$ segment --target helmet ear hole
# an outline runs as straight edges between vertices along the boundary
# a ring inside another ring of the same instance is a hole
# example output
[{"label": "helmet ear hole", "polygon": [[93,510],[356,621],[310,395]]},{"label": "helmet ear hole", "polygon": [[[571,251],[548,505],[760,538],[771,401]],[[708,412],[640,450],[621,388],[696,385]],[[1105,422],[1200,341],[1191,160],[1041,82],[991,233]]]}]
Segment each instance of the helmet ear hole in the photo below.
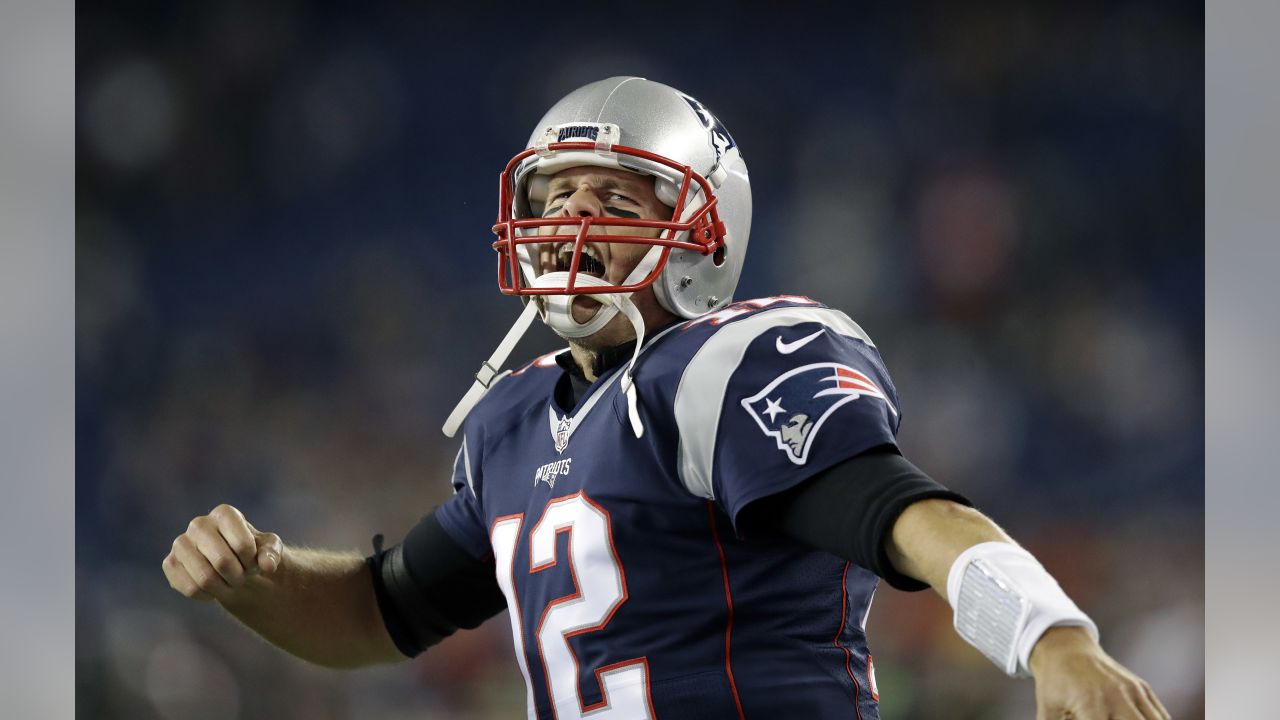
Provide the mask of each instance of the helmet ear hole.
[{"label": "helmet ear hole", "polygon": [[723,244],[715,250],[712,255],[712,259],[715,266],[719,267],[724,264],[726,256],[726,249]]}]

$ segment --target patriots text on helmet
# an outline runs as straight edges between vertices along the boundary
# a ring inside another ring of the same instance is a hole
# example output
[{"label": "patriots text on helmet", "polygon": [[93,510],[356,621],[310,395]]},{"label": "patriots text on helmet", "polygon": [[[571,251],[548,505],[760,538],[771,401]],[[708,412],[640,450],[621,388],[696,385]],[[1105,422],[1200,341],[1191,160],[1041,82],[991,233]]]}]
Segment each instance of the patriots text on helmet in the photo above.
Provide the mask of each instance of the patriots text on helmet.
[{"label": "patriots text on helmet", "polygon": [[582,139],[597,140],[599,133],[599,128],[594,126],[579,125],[581,126],[569,126],[560,128],[557,137],[557,142],[563,142],[575,139]]}]

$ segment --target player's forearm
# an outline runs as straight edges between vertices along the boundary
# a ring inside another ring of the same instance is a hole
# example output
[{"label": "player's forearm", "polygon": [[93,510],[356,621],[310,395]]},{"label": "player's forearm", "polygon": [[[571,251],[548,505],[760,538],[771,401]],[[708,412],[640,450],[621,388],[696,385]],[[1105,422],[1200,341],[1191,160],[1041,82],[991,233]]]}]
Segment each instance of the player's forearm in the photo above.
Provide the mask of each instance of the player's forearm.
[{"label": "player's forearm", "polygon": [[887,550],[891,562],[899,572],[927,583],[946,600],[948,576],[952,566],[962,552],[979,543],[992,541],[1015,543],[993,520],[976,510],[945,499],[929,499],[911,504],[901,514],[893,526]]},{"label": "player's forearm", "polygon": [[254,575],[230,598],[219,601],[228,612],[273,644],[302,659],[325,667],[348,668],[403,660],[382,624],[367,566],[363,558],[353,553],[339,553],[286,546],[279,568],[272,573]]},{"label": "player's forearm", "polygon": [[[1099,654],[1096,625],[1072,602],[1044,567],[987,517],[976,510],[944,500],[926,500],[910,505],[895,523],[888,553],[897,570],[930,584],[956,610],[956,631],[1010,675],[1032,671],[1040,676],[1043,667],[1081,656]],[[1009,614],[1011,607],[1022,607],[1018,613]]]}]

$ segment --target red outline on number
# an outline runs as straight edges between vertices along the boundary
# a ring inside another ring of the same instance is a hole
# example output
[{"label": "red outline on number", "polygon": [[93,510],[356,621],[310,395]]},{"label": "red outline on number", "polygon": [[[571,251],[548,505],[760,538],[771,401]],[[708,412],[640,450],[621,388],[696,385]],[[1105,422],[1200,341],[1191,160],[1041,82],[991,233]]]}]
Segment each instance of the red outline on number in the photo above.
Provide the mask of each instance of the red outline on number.
[{"label": "red outline on number", "polygon": [[879,700],[878,692],[874,678],[872,663],[873,657],[870,653],[868,653],[867,660],[867,674],[869,683],[869,687],[873,699],[878,702]]},{"label": "red outline on number", "polygon": [[[580,686],[579,690],[579,703],[583,710],[584,715],[599,709],[608,705],[602,674],[606,672],[628,666],[642,665],[644,669],[644,686],[649,717],[656,718],[656,714],[653,709],[651,693],[651,683],[649,679],[649,668],[646,655],[642,657],[610,664],[597,669],[594,674],[601,691],[601,701],[590,706],[586,706],[582,700]],[[572,655],[572,647],[569,651]]]},{"label": "red outline on number", "polygon": [[840,644],[840,638],[843,632],[847,619],[847,605],[848,601],[847,578],[850,562],[846,561],[841,583],[842,595],[841,617],[839,626],[833,642],[834,646],[843,650],[846,656],[846,669],[849,677],[853,683],[855,691],[854,695],[855,707],[859,720],[862,718],[860,708],[860,686],[851,669],[851,653],[850,649]]},{"label": "red outline on number", "polygon": [[707,499],[706,503],[713,537],[719,557],[721,569],[727,609],[727,619],[725,633],[725,667],[739,719],[746,720],[731,666],[731,655],[730,650],[733,619],[733,607],[725,554],[720,540],[716,521],[714,503]]},{"label": "red outline on number", "polygon": [[[575,669],[575,686],[579,705],[584,715],[609,704],[600,673],[628,665],[639,664],[644,666],[646,699],[650,718],[657,718],[653,710],[647,656],[613,663],[596,670],[594,674],[601,694],[601,701],[588,707],[583,699],[580,678],[582,666],[568,641],[569,638],[603,629],[629,597],[624,568],[617,553],[613,540],[611,515],[607,510],[587,496],[583,490],[576,493],[548,500],[538,521],[529,531],[530,574],[558,565],[558,535],[562,532],[569,532],[569,555],[573,553],[572,524],[556,527],[552,546],[553,560],[536,566],[533,561],[533,537],[544,520],[551,505],[580,498],[604,515],[607,544],[615,566],[618,570],[622,594],[599,624],[578,629],[562,634]],[[569,568],[575,590],[570,594],[554,599],[545,606],[535,630],[535,637],[553,715],[558,718],[555,696],[551,688],[550,677],[542,646],[541,631],[546,618],[552,608],[581,597],[581,589],[572,560],[569,560]]]}]

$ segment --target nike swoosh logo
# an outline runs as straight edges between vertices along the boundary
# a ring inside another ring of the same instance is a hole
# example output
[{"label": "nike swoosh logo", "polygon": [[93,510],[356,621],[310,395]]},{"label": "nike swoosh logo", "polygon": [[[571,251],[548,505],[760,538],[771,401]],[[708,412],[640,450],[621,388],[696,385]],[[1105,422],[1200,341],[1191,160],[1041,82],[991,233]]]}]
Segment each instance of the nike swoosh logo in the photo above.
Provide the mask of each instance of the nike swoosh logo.
[{"label": "nike swoosh logo", "polygon": [[784,354],[792,354],[825,332],[821,329],[809,335],[789,343],[784,342],[781,336],[776,338],[776,347],[779,353]]}]

